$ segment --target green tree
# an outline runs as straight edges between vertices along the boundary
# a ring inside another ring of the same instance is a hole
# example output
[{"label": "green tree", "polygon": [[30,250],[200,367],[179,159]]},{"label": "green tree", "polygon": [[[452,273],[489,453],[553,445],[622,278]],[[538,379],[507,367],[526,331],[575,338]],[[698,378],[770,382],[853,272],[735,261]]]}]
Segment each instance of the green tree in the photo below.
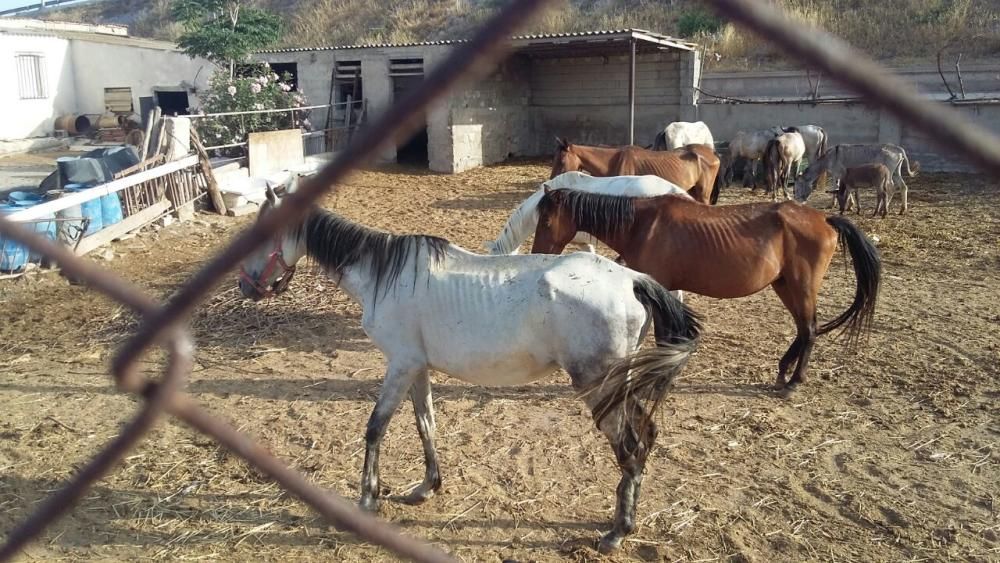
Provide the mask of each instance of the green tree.
[{"label": "green tree", "polygon": [[172,7],[172,17],[183,26],[183,32],[178,40],[179,46],[191,57],[202,56],[223,67],[228,66],[232,78],[237,63],[246,61],[250,53],[274,44],[281,38],[281,20],[275,15],[264,10],[251,7],[245,0],[174,0]]}]

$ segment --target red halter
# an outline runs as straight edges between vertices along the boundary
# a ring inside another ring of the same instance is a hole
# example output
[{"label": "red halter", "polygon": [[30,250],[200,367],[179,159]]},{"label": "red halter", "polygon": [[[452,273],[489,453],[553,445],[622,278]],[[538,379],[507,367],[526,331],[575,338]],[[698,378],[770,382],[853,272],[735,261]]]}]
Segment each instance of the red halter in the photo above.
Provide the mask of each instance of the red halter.
[{"label": "red halter", "polygon": [[[289,284],[295,272],[295,265],[289,266],[284,260],[280,241],[278,241],[274,249],[270,254],[267,262],[259,277],[255,279],[247,273],[242,265],[239,274],[241,279],[249,284],[253,287],[260,293],[261,297],[269,297],[280,294],[287,290]],[[268,280],[277,268],[282,268],[273,290],[261,283],[261,280]]]}]

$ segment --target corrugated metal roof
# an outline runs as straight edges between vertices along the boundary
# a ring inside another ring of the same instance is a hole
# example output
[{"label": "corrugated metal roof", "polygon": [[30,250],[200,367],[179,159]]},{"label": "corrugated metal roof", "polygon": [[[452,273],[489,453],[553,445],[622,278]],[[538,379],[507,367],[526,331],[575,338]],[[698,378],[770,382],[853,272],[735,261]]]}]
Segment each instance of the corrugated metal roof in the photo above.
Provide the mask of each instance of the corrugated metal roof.
[{"label": "corrugated metal roof", "polygon": [[[624,29],[620,30],[598,30],[594,31],[527,35],[511,37],[514,49],[526,47],[539,42],[550,42],[554,40],[578,40],[598,39],[612,41],[632,38],[669,47],[686,50],[694,50],[696,44],[658,33],[640,29]],[[465,38],[455,40],[444,40],[401,43],[365,44],[335,46],[301,47],[260,50],[256,54],[267,54],[318,51],[365,49],[421,47],[430,46],[446,46],[468,43]]]}]

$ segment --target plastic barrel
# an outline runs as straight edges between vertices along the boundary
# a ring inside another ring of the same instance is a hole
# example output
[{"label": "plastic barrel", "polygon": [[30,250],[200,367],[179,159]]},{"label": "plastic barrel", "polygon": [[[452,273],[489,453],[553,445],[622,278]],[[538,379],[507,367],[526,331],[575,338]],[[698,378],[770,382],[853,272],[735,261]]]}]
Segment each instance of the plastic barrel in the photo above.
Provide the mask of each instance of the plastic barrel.
[{"label": "plastic barrel", "polygon": [[105,227],[121,222],[123,218],[123,212],[118,193],[111,193],[100,198],[100,203],[102,211],[102,225]]},{"label": "plastic barrel", "polygon": [[[83,224],[83,217],[82,210],[80,205],[75,205],[56,212],[56,217],[61,220],[58,223],[57,238],[62,242],[68,244],[73,243],[78,240]],[[46,193],[45,199],[48,201],[60,199],[66,193],[62,190],[51,190]]]},{"label": "plastic barrel", "polygon": [[[55,213],[47,213],[34,220],[25,222],[36,232],[52,240],[57,240],[57,235],[58,227]],[[29,199],[25,198],[20,199],[13,207],[18,210],[29,208],[39,204],[43,202],[42,196],[38,194],[31,194],[35,196]],[[29,260],[33,262],[41,259],[41,255],[32,251],[29,256]]]},{"label": "plastic barrel", "polygon": [[[81,217],[90,220],[84,235],[88,236],[96,233],[103,229],[103,208],[101,198],[96,198],[81,204]],[[87,189],[87,187],[79,184],[69,184],[65,187],[68,192],[78,192]]]},{"label": "plastic barrel", "polygon": [[[15,241],[0,237],[0,267],[0,271],[8,273],[17,272],[23,269],[27,262],[29,253],[26,247]],[[15,205],[5,204],[0,204],[0,214],[10,214],[23,208]]]}]

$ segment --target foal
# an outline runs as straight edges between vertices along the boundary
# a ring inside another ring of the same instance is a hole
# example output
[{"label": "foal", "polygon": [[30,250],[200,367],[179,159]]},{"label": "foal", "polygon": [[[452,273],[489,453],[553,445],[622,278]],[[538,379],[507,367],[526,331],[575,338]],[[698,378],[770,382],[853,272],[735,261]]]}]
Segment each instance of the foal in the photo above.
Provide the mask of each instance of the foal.
[{"label": "foal", "polygon": [[861,202],[858,191],[860,187],[870,187],[875,190],[877,198],[876,207],[872,215],[873,217],[880,214],[883,218],[887,215],[889,203],[892,197],[892,173],[886,166],[880,163],[874,163],[848,168],[840,178],[837,188],[828,192],[835,194],[841,215],[844,213],[850,201],[852,191],[857,213],[861,213]]}]

